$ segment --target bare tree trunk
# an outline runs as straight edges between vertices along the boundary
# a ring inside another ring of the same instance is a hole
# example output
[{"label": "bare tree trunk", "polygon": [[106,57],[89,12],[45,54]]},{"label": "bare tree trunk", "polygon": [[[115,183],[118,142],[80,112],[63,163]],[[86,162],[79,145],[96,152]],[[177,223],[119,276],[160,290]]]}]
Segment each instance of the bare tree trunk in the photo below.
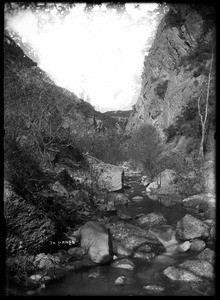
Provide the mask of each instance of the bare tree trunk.
[{"label": "bare tree trunk", "polygon": [[200,101],[201,97],[199,97],[198,102],[198,112],[200,117],[202,129],[202,134],[200,146],[199,153],[199,157],[204,158],[204,144],[205,134],[206,124],[208,112],[208,108],[209,102],[208,104],[209,99],[210,85],[211,78],[211,74],[213,59],[213,54],[212,52],[210,67],[208,79],[207,93],[206,97],[205,112],[204,119],[201,110]]}]

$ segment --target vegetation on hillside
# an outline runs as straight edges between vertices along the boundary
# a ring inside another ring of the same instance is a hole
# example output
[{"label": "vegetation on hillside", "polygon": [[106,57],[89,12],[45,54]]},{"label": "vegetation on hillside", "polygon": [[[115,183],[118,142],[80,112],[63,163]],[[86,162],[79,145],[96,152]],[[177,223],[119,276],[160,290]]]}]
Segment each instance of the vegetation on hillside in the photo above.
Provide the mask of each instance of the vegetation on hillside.
[{"label": "vegetation on hillside", "polygon": [[156,89],[154,89],[157,95],[162,99],[164,99],[167,89],[169,81],[168,80],[164,80],[166,81],[159,82],[155,88]]},{"label": "vegetation on hillside", "polygon": [[[117,119],[112,118],[110,113],[103,114],[96,112],[92,105],[79,99],[72,93],[55,85],[30,59],[24,56],[20,48],[8,37],[5,46],[4,93],[4,127],[5,131],[4,146],[4,169],[5,191],[4,216],[7,228],[6,251],[9,280],[20,285],[26,285],[26,280],[33,272],[33,257],[41,251],[49,251],[48,243],[58,230],[65,232],[82,222],[81,213],[85,207],[94,206],[94,197],[100,193],[95,183],[97,179],[95,174],[86,161],[85,156],[86,152],[107,163],[118,164],[131,160],[142,165],[146,173],[152,181],[161,172],[166,169],[174,169],[177,174],[176,182],[179,187],[179,192],[185,195],[193,194],[195,190],[194,186],[202,185],[201,162],[195,155],[191,161],[186,161],[186,157],[178,153],[163,154],[164,149],[156,128],[150,125],[144,125],[131,135],[116,130]],[[212,52],[206,42],[201,44],[201,50],[196,49],[180,62],[180,67],[194,68],[193,79],[195,84],[198,88],[198,93],[185,100],[186,104],[182,109],[174,124],[164,130],[168,143],[181,136],[189,138],[194,141],[187,146],[187,156],[199,149],[203,131],[201,119],[207,111],[204,135],[206,140],[210,128],[215,126],[215,77],[214,70],[209,71],[210,56]],[[92,186],[77,182],[73,177],[79,170],[91,175]],[[157,85],[155,91],[162,100],[167,90],[168,80]],[[55,192],[52,188],[57,181],[66,189],[67,195],[61,195]],[[166,26],[181,26],[182,19],[178,20],[173,14]],[[98,131],[93,125],[94,117],[103,123],[103,130]],[[195,170],[195,176],[192,180],[182,175]],[[118,117],[127,117],[127,112],[117,112]],[[67,169],[71,168],[73,176],[61,168]],[[206,81],[208,75],[210,75],[209,88]],[[13,189],[12,194],[7,185]],[[57,165],[61,166],[58,172]],[[208,108],[206,100],[208,96]]]},{"label": "vegetation on hillside", "polygon": [[[11,39],[6,37],[5,43],[4,88],[4,127],[5,131],[4,146],[4,181],[5,194],[4,215],[7,229],[6,246],[6,259],[8,283],[18,284],[21,288],[30,283],[28,278],[33,272],[33,257],[42,251],[46,253],[50,250],[49,242],[58,231],[65,232],[83,222],[83,213],[86,207],[94,207],[94,197],[100,193],[96,183],[96,175],[89,165],[84,154],[88,152],[106,162],[117,164],[124,159],[122,150],[123,136],[114,131],[116,120],[95,111],[91,104],[85,102],[66,90],[55,85],[30,59],[23,55],[22,51]],[[92,180],[92,184],[80,183],[69,175],[68,168],[76,177],[79,171]],[[94,117],[102,121],[104,130],[99,133],[94,127],[93,120]],[[58,181],[68,193],[62,195],[53,190]]]},{"label": "vegetation on hillside", "polygon": [[156,167],[159,155],[160,155],[163,149],[161,141],[158,133],[156,128],[154,126],[146,124],[138,128],[138,130],[133,133],[129,144],[129,154],[132,159],[137,162],[141,164],[144,170],[149,176],[152,181],[156,174]]}]

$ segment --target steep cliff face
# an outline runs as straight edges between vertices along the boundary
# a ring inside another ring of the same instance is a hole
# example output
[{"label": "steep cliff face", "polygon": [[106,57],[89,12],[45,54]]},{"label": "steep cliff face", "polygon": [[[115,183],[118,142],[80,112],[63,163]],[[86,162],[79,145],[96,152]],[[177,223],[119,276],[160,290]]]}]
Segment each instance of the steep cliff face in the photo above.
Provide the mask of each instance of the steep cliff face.
[{"label": "steep cliff face", "polygon": [[182,108],[191,98],[199,96],[199,92],[204,82],[207,82],[207,74],[201,66],[209,66],[210,62],[213,42],[215,40],[214,17],[213,8],[208,6],[177,4],[171,6],[169,11],[164,17],[158,27],[155,39],[148,55],[145,59],[142,77],[142,89],[138,100],[129,118],[126,130],[133,131],[138,128],[141,124],[146,123],[157,126],[163,137],[163,129],[168,127],[174,123]]}]

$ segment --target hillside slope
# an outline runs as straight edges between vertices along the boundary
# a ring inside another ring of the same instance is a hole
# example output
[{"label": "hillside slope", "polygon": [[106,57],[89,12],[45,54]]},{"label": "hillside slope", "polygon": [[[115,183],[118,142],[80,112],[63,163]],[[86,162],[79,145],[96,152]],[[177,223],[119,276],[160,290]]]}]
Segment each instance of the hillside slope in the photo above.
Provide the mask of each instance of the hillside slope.
[{"label": "hillside slope", "polygon": [[14,131],[14,135],[18,138],[31,132],[32,124],[39,130],[44,129],[48,134],[49,132],[63,129],[64,131],[68,129],[73,133],[78,130],[82,131],[82,129],[89,130],[93,130],[93,118],[95,114],[96,120],[101,120],[106,128],[114,129],[116,122],[115,120],[96,111],[92,105],[79,98],[74,94],[63,88],[57,86],[42,69],[36,66],[34,62],[24,54],[22,50],[9,36],[5,35],[4,40],[4,87],[5,109],[5,127],[6,133]]}]

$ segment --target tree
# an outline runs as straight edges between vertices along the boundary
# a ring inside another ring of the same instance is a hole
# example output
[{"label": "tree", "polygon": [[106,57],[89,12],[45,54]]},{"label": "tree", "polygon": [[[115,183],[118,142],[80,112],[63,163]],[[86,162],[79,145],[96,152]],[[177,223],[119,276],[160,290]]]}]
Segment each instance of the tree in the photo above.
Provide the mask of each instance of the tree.
[{"label": "tree", "polygon": [[211,57],[209,73],[208,78],[207,88],[206,95],[205,110],[204,115],[203,115],[201,107],[201,95],[198,99],[198,111],[200,118],[202,130],[202,134],[200,146],[199,153],[199,155],[203,160],[204,156],[204,141],[205,137],[206,127],[208,112],[209,102],[210,88],[211,76],[213,61],[213,51]]},{"label": "tree", "polygon": [[150,177],[151,181],[157,175],[156,172],[156,163],[159,156],[163,149],[157,129],[153,126],[148,124],[144,124],[135,132],[133,134],[130,141],[130,149],[129,154],[130,152],[130,157],[135,161],[141,163],[141,164]]}]

